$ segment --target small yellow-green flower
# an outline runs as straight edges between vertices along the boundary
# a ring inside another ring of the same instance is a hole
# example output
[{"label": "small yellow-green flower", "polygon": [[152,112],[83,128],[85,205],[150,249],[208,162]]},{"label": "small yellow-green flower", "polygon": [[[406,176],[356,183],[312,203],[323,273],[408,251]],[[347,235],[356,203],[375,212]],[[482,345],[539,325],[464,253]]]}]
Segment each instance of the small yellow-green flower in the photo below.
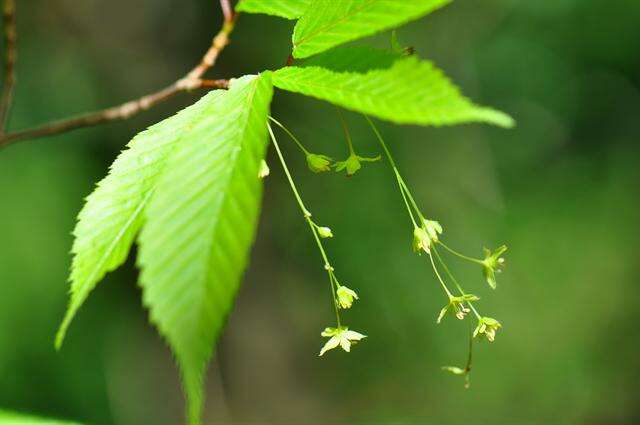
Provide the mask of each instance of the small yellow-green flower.
[{"label": "small yellow-green flower", "polygon": [[319,173],[329,171],[331,165],[332,159],[325,155],[319,154],[307,153],[306,158],[307,164],[310,170],[315,173]]},{"label": "small yellow-green flower", "polygon": [[500,273],[504,267],[505,259],[501,255],[507,251],[507,247],[503,244],[493,252],[487,248],[483,248],[485,257],[482,261],[483,271],[484,276],[487,282],[492,289],[495,289],[497,285],[496,278],[496,273]]},{"label": "small yellow-green flower", "polygon": [[330,228],[325,226],[318,226],[317,229],[318,233],[321,238],[332,238],[333,236],[332,232]]},{"label": "small yellow-green flower", "polygon": [[496,320],[492,318],[488,317],[483,317],[479,319],[478,324],[473,334],[474,339],[477,335],[485,336],[489,342],[494,342],[496,332],[502,325]]},{"label": "small yellow-green flower", "polygon": [[338,290],[337,288],[336,294],[339,305],[342,309],[347,309],[351,307],[354,301],[354,300],[358,300],[358,296],[356,292],[349,288],[345,286],[339,285]]},{"label": "small yellow-green flower", "polygon": [[373,162],[381,160],[381,156],[379,155],[375,157],[362,157],[354,153],[352,153],[347,159],[343,161],[339,161],[335,163],[335,167],[336,173],[346,169],[346,173],[349,177],[354,175],[362,167],[361,162]]},{"label": "small yellow-green flower", "polygon": [[367,336],[350,330],[345,326],[341,327],[335,328],[327,327],[321,334],[321,336],[330,338],[321,349],[319,356],[323,356],[326,351],[333,349],[339,346],[346,352],[350,352],[351,346]]},{"label": "small yellow-green flower", "polygon": [[260,166],[258,174],[258,177],[262,179],[263,178],[267,177],[270,173],[270,169],[269,169],[268,165],[265,160],[261,160]]},{"label": "small yellow-green flower", "polygon": [[414,251],[420,254],[423,251],[430,254],[431,239],[425,229],[421,227],[415,226],[413,234],[413,241],[412,245]]},{"label": "small yellow-green flower", "polygon": [[472,294],[465,294],[461,296],[453,296],[449,298],[449,303],[443,308],[441,310],[437,319],[437,323],[439,324],[446,314],[450,313],[455,315],[459,320],[463,320],[466,315],[470,312],[469,308],[465,307],[464,303],[472,301],[478,301],[480,298]]},{"label": "small yellow-green flower", "polygon": [[427,233],[430,238],[432,242],[438,242],[438,235],[443,233],[443,229],[439,222],[434,220],[430,220],[424,219],[423,227]]}]

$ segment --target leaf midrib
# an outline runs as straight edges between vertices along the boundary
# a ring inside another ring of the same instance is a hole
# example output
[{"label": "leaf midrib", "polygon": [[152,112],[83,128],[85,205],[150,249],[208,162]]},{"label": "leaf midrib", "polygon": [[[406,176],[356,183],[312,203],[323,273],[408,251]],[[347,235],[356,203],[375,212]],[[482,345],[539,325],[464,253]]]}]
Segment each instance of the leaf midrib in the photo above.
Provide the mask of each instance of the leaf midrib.
[{"label": "leaf midrib", "polygon": [[334,27],[337,25],[342,23],[350,18],[355,15],[361,12],[364,8],[379,0],[368,0],[361,5],[350,12],[344,15],[339,19],[330,23],[323,27],[322,26],[317,28],[313,31],[307,34],[306,36],[299,39],[297,44],[293,47],[298,47],[310,38],[316,36],[319,32],[325,31]]}]

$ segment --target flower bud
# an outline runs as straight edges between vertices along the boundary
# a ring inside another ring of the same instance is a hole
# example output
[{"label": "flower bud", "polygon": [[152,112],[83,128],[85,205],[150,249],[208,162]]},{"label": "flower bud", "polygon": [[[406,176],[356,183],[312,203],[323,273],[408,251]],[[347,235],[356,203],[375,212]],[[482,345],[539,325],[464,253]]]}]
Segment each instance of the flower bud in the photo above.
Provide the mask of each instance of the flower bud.
[{"label": "flower bud", "polygon": [[330,170],[331,158],[325,155],[309,153],[306,157],[308,167],[312,172],[317,173],[325,172]]},{"label": "flower bud", "polygon": [[258,177],[261,178],[261,179],[266,177],[270,174],[270,170],[265,160],[262,160],[260,164],[259,172],[258,173]]},{"label": "flower bud", "polygon": [[328,227],[317,227],[318,233],[321,238],[332,238],[333,236],[331,229]]},{"label": "flower bud", "polygon": [[336,294],[340,308],[347,309],[351,307],[353,303],[353,301],[358,299],[357,293],[351,289],[345,286],[339,286],[336,292]]}]

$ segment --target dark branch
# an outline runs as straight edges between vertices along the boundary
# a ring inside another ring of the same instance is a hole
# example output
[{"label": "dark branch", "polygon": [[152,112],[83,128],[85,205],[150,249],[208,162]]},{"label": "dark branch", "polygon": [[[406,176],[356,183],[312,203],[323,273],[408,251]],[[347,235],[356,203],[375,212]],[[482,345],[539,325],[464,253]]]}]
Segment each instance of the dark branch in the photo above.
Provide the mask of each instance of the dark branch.
[{"label": "dark branch", "polygon": [[19,141],[64,133],[75,129],[93,126],[107,122],[127,119],[138,113],[149,109],[181,92],[202,88],[228,88],[228,80],[196,80],[188,87],[180,85],[176,83],[159,91],[125,103],[117,106],[94,112],[84,114],[73,118],[56,121],[34,128],[10,133],[0,138],[0,147]]},{"label": "dark branch", "polygon": [[[220,53],[229,42],[229,35],[233,31],[235,23],[235,16],[232,12],[230,21],[225,17],[225,21],[221,29],[214,38],[211,45],[198,64],[186,75],[169,86],[158,91],[120,105],[70,118],[52,122],[33,128],[0,135],[0,148],[18,141],[59,134],[80,128],[92,126],[107,122],[126,119],[140,112],[147,110],[179,93],[201,88],[228,88],[228,80],[205,80],[201,77],[214,65]],[[229,3],[228,2],[221,1],[221,5]],[[6,2],[13,2],[13,0],[2,0]]]},{"label": "dark branch", "polygon": [[0,134],[4,134],[7,124],[9,116],[15,82],[16,45],[17,39],[17,35],[15,13],[15,5],[14,0],[3,0],[2,5],[4,49],[4,77],[2,93],[0,100]]}]

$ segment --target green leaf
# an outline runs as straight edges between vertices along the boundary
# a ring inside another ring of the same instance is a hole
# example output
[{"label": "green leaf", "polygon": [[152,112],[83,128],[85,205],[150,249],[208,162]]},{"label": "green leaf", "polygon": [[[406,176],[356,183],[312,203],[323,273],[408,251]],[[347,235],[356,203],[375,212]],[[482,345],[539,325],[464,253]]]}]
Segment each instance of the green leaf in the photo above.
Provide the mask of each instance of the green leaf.
[{"label": "green leaf", "polygon": [[215,100],[201,120],[194,124],[171,156],[145,213],[146,223],[139,237],[140,248],[138,262],[142,270],[140,280],[143,291],[143,304],[150,309],[150,319],[172,348],[181,371],[188,402],[188,413],[191,423],[198,423],[203,402],[202,391],[203,376],[214,345],[234,300],[254,236],[261,197],[262,183],[258,175],[267,145],[267,121],[272,94],[271,75],[267,73],[260,76],[247,76],[233,82],[229,91]]},{"label": "green leaf", "polygon": [[65,421],[39,417],[21,413],[7,411],[5,410],[0,410],[0,425],[81,425],[77,422]]},{"label": "green leaf", "polygon": [[239,12],[266,14],[293,20],[300,18],[312,2],[314,0],[241,0],[236,7],[235,10]]},{"label": "green leaf", "polygon": [[343,43],[374,34],[378,32],[399,26],[425,15],[450,2],[450,0],[412,0],[408,1],[390,0],[315,0],[296,24],[293,35],[293,57],[298,58],[304,58],[326,50]]},{"label": "green leaf", "polygon": [[388,50],[377,49],[369,46],[361,45],[363,46],[343,46],[337,47],[304,60],[297,66],[306,67],[316,66],[338,72],[350,72],[363,73],[375,69],[385,69],[390,68],[396,61],[404,56]]},{"label": "green leaf", "polygon": [[70,280],[71,284],[69,306],[56,336],[56,348],[60,347],[70,324],[76,313],[90,293],[107,272],[114,270],[125,261],[133,241],[142,224],[143,212],[147,205],[170,152],[177,143],[184,138],[185,130],[199,119],[208,106],[221,96],[224,91],[216,91],[208,94],[192,106],[138,134],[128,145],[128,149],[122,152],[111,166],[109,174],[99,183],[93,193],[89,195],[84,206],[79,215],[77,224],[73,233],[75,238],[72,250],[74,256],[71,268]]},{"label": "green leaf", "polygon": [[327,101],[345,108],[401,124],[436,125],[447,125],[470,122],[483,122],[511,128],[514,124],[513,119],[500,111],[476,105],[461,94],[456,86],[450,82],[444,74],[431,63],[412,56],[397,60],[387,69],[374,69],[365,73],[337,72],[319,67],[286,67],[274,72],[274,85],[282,89],[303,94]]}]

